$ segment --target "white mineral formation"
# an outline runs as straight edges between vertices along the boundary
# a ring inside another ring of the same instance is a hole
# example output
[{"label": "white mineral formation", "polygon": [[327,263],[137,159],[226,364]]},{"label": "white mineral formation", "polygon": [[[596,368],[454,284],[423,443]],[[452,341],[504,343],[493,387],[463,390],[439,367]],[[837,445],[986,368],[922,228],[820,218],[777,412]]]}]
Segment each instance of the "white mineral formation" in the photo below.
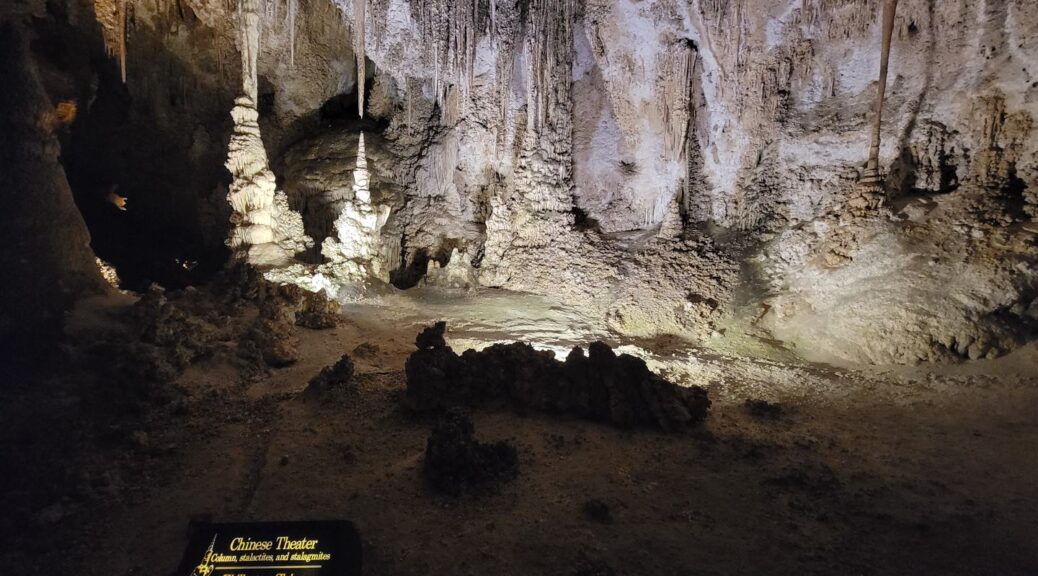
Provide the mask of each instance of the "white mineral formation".
[{"label": "white mineral formation", "polygon": [[[232,15],[220,0],[187,0],[199,23],[182,27],[149,3],[133,3],[133,39],[147,34],[203,81],[217,84],[237,74],[216,73],[237,49],[254,56],[232,141],[233,194],[248,191],[235,205],[240,248],[279,246],[269,262],[285,256],[272,208],[278,199],[256,123],[257,87],[264,103],[264,134],[292,206],[304,212],[308,231],[321,242],[325,264],[283,269],[330,290],[350,282],[391,278],[400,288],[419,284],[427,262],[450,260],[445,268],[430,267],[432,284],[466,261],[481,285],[551,295],[626,334],[760,339],[794,354],[825,360],[884,363],[998,355],[1026,341],[1038,283],[1035,221],[1038,210],[1038,15],[1033,0],[901,0],[884,23],[884,0],[543,0],[505,4],[494,0],[330,0],[266,2],[258,23],[263,42],[244,29],[240,48],[230,45]],[[183,113],[165,103],[176,88],[154,78],[137,80],[138,64],[159,55],[142,53],[129,61],[135,100],[156,103],[156,119]],[[871,164],[886,179],[876,193],[885,206],[853,217],[850,208],[878,126]],[[362,114],[370,173],[353,167],[357,133],[352,97]],[[106,4],[105,37],[118,40],[118,6]],[[889,55],[881,118],[876,124],[882,55]]]},{"label": "white mineral formation", "polygon": [[335,236],[324,239],[321,252],[327,262],[321,270],[343,281],[359,281],[372,278],[388,282],[388,272],[381,261],[379,253],[379,232],[386,222],[390,210],[388,206],[372,206],[369,179],[363,132],[361,132],[358,145],[356,166],[353,172],[353,199],[343,204],[341,212],[334,223]]},{"label": "white mineral formation", "polygon": [[304,234],[302,218],[289,208],[287,198],[283,192],[277,191],[275,177],[269,166],[258,122],[259,115],[256,106],[258,96],[257,59],[260,47],[259,36],[259,19],[256,0],[241,0],[239,15],[239,32],[242,67],[242,83],[243,95],[236,98],[231,114],[234,121],[234,130],[230,139],[226,166],[233,178],[228,193],[228,201],[232,208],[232,229],[227,243],[237,257],[257,266],[266,268],[286,265],[292,262],[295,255],[312,246],[312,240]]},{"label": "white mineral formation", "polygon": [[448,261],[444,266],[435,260],[429,262],[427,271],[423,281],[423,285],[460,289],[468,289],[476,287],[478,283],[476,271],[471,264],[471,255],[455,248],[451,253]]}]

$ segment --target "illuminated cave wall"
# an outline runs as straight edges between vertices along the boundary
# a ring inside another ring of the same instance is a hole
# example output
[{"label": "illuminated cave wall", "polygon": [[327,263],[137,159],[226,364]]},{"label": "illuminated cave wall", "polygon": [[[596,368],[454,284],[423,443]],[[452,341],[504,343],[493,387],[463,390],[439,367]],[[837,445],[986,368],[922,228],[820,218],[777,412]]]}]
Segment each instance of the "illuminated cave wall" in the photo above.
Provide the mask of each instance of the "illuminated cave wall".
[{"label": "illuminated cave wall", "polygon": [[[1038,213],[1038,85],[1038,17],[1029,0],[902,0],[897,12],[880,160],[887,177],[888,207],[865,218],[850,216],[845,206],[867,152],[880,40],[877,0],[530,1],[521,3],[389,0],[306,2],[260,1],[259,122],[272,167],[318,245],[353,197],[355,143],[362,128],[366,135],[372,204],[391,210],[375,244],[388,275],[399,287],[418,283],[429,260],[461,259],[480,284],[551,294],[602,317],[620,333],[647,336],[668,332],[701,339],[736,330],[775,340],[807,357],[887,363],[998,355],[1033,337],[1036,318],[1034,219]],[[90,37],[98,53],[106,41],[113,58],[93,65],[98,94],[84,93],[83,125],[73,125],[65,164],[75,191],[120,184],[145,235],[183,238],[213,252],[227,232],[225,149],[230,127],[229,109],[240,85],[233,2],[128,0],[125,14],[112,0],[94,0],[49,17]],[[365,120],[349,112],[364,97]],[[300,260],[320,261],[316,247]]]}]

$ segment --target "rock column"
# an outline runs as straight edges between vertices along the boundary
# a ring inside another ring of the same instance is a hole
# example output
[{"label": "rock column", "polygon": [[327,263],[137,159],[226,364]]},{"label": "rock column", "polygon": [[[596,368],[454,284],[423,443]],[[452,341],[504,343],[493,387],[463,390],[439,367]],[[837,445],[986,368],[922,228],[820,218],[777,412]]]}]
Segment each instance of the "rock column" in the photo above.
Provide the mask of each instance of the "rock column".
[{"label": "rock column", "polygon": [[227,243],[237,258],[261,267],[275,267],[290,264],[296,254],[312,245],[312,240],[304,235],[302,218],[288,208],[287,197],[276,189],[275,177],[270,168],[261,136],[256,105],[258,94],[257,60],[259,49],[259,18],[257,0],[241,0],[239,7],[239,36],[242,65],[243,94],[236,99],[231,114],[234,124],[226,165],[233,178],[228,195],[228,200],[232,208],[232,230]]}]

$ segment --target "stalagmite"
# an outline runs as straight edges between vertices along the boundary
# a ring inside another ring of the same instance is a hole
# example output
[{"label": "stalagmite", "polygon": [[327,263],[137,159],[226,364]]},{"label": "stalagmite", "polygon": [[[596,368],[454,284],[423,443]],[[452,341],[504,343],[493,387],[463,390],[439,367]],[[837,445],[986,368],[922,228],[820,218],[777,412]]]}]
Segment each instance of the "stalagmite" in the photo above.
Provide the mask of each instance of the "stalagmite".
[{"label": "stalagmite", "polygon": [[322,245],[321,253],[328,262],[321,268],[322,272],[344,281],[362,281],[373,277],[388,282],[388,271],[382,263],[379,252],[379,234],[389,215],[389,206],[374,206],[371,201],[370,182],[365,146],[364,133],[361,132],[358,143],[357,159],[353,175],[353,200],[345,203],[334,224],[335,237],[327,237]]}]

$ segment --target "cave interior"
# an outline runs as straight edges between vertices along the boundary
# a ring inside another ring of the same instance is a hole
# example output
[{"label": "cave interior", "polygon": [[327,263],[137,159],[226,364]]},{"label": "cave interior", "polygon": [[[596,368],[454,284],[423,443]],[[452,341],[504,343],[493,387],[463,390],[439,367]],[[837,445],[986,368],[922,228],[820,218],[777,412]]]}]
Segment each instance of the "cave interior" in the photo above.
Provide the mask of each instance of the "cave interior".
[{"label": "cave interior", "polygon": [[[1038,191],[1038,13],[1033,0],[116,0],[7,0],[0,9],[0,178],[7,207],[0,216],[0,361],[6,377],[0,387],[3,563],[31,574],[174,574],[193,527],[209,522],[349,520],[357,529],[366,574],[1001,574],[1038,574]],[[234,572],[215,561],[190,574]]]}]

